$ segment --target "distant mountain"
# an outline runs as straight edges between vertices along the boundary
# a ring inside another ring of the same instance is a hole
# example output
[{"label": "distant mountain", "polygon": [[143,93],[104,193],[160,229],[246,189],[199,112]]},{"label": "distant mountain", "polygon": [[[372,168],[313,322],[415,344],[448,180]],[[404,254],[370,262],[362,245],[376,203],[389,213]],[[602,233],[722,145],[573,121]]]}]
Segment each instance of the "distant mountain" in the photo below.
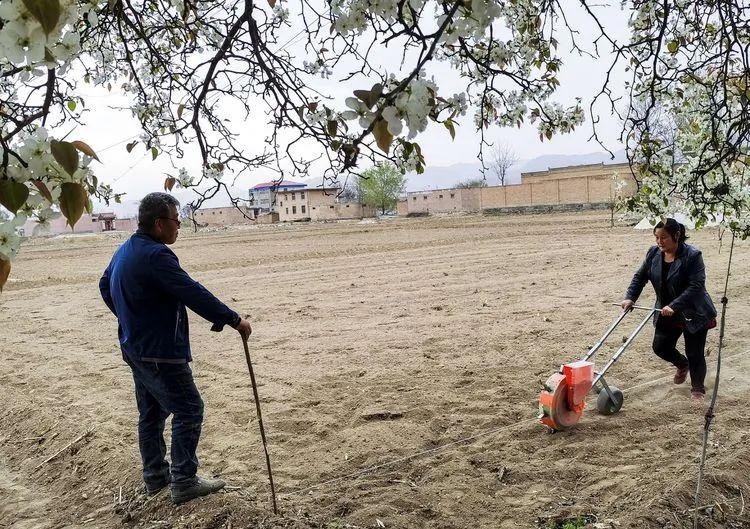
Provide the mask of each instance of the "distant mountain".
[{"label": "distant mountain", "polygon": [[[615,152],[614,160],[607,152],[597,152],[585,154],[559,155],[544,155],[528,160],[520,160],[517,164],[510,168],[506,177],[506,184],[517,184],[521,182],[521,173],[543,171],[552,168],[599,163],[622,163],[626,161],[625,150]],[[408,173],[406,191],[418,191],[432,189],[440,189],[453,187],[459,183],[470,179],[481,178],[481,163],[461,163],[443,167],[428,167],[423,174]],[[491,169],[486,172],[486,180],[489,186],[501,184]]]},{"label": "distant mountain", "polygon": [[545,155],[534,158],[525,162],[520,168],[520,172],[526,172],[543,171],[552,168],[600,163],[610,164],[627,162],[624,149],[616,152],[614,160],[607,152],[596,152],[587,154],[565,155]]},{"label": "distant mountain", "polygon": [[[455,187],[458,183],[468,180],[482,178],[480,162],[474,163],[462,163],[441,167],[427,167],[422,175],[412,172],[407,174],[407,191],[418,191],[432,189],[439,189]],[[517,168],[518,164],[510,168],[506,177],[506,184],[520,183],[520,172]],[[499,181],[491,169],[486,171],[486,178],[488,185],[499,185]]]}]

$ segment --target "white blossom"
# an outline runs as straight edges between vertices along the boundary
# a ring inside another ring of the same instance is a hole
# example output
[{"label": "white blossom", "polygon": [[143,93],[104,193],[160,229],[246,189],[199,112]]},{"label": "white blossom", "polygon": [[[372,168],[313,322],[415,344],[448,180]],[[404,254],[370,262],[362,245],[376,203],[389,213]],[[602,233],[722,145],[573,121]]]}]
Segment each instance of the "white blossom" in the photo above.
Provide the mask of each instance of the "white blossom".
[{"label": "white blossom", "polygon": [[341,113],[343,119],[348,120],[359,119],[359,125],[363,128],[368,128],[374,119],[374,113],[370,111],[366,104],[354,97],[348,97],[345,101],[346,106],[352,109]]},{"label": "white blossom", "polygon": [[0,259],[12,261],[18,253],[20,247],[21,239],[16,232],[18,225],[17,218],[10,221],[0,221]]}]

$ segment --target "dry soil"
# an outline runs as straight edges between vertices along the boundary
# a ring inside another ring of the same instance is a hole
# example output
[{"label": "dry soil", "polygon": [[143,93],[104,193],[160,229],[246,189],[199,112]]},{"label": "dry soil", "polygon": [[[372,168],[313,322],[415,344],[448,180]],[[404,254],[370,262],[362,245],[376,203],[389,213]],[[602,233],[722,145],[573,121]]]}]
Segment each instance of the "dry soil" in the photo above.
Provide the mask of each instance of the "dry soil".
[{"label": "dry soil", "polygon": [[[253,397],[239,336],[231,330],[218,334],[192,313],[193,371],[207,407],[199,453],[204,473],[223,477],[231,486],[225,492],[174,508],[165,493],[148,500],[141,492],[133,381],[119,354],[115,320],[98,297],[98,278],[126,234],[83,236],[33,241],[25,245],[0,300],[0,527],[14,528],[133,527],[167,528],[292,527],[480,528],[559,527],[578,516],[577,527],[689,528],[705,406],[691,404],[688,385],[672,385],[673,369],[650,353],[650,324],[610,372],[609,381],[625,390],[625,405],[615,417],[599,416],[590,404],[576,428],[549,435],[536,420],[540,384],[563,362],[581,357],[618,313],[617,302],[652,242],[651,234],[623,224],[611,229],[606,214],[583,213],[547,216],[457,217],[241,228],[183,235],[173,248],[190,274],[254,323],[251,342],[281,513],[273,516]],[[750,437],[748,408],[750,243],[736,243],[718,407],[709,442],[701,515],[702,527],[750,527]],[[692,241],[704,251],[709,289],[717,305],[722,294],[730,241],[714,229],[693,234]],[[616,348],[640,315],[632,315],[602,351],[599,364]],[[712,390],[719,329],[709,332],[709,386]],[[654,293],[647,287],[641,302],[650,303]]]}]

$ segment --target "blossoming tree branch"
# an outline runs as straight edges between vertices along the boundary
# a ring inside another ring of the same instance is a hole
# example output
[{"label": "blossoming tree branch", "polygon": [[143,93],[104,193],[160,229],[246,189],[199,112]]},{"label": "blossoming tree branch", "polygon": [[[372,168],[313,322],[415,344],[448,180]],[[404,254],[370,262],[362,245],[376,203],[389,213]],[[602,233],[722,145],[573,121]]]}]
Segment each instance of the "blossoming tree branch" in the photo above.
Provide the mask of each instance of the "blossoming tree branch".
[{"label": "blossoming tree branch", "polygon": [[[325,162],[324,177],[331,179],[389,159],[402,170],[425,170],[420,135],[429,126],[438,126],[454,137],[459,125],[477,127],[536,125],[541,141],[582,125],[587,105],[594,139],[601,119],[617,119],[623,124],[622,138],[639,181],[639,191],[626,206],[657,215],[680,208],[701,222],[720,215],[729,227],[747,236],[748,189],[745,175],[749,129],[748,10],[741,1],[633,0],[622,2],[630,26],[630,40],[618,43],[589,1],[574,3],[545,0],[305,0],[289,3],[280,0],[0,0],[0,204],[11,213],[11,220],[0,221],[0,289],[21,243],[14,229],[31,217],[42,225],[61,213],[72,227],[95,198],[108,202],[120,198],[94,175],[98,158],[91,138],[78,137],[74,125],[84,122],[82,88],[85,84],[114,88],[129,97],[130,109],[143,132],[126,147],[129,152],[140,145],[155,158],[164,152],[180,171],[164,179],[166,190],[178,185],[197,190],[193,210],[218,193],[225,193],[237,204],[221,175],[263,168],[304,177],[313,163]],[[612,62],[595,100],[564,106],[553,100],[565,58],[558,49],[561,32],[572,44],[572,53],[588,53]],[[271,130],[262,149],[249,151],[239,137],[244,119],[263,116]],[[462,81],[459,92],[447,93],[428,72],[432,64],[448,64]],[[358,83],[358,88],[341,100],[314,88],[319,77]],[[585,14],[584,24],[598,28],[595,42],[576,43],[577,31],[568,16],[573,7]],[[667,112],[678,126],[673,141],[665,142],[656,116]],[[305,52],[291,53],[284,38],[299,25]],[[398,50],[400,60],[384,67],[373,58],[384,49]],[[200,154],[200,167],[178,167],[187,148]],[[631,77],[626,87],[613,87],[612,79],[623,70]]]}]

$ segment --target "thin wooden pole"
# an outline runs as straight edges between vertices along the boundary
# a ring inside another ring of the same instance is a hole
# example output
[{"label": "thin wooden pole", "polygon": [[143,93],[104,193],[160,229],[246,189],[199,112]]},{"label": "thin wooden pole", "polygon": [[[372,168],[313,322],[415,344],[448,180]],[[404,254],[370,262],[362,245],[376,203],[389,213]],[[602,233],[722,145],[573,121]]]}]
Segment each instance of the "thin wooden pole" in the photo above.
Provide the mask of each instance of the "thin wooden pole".
[{"label": "thin wooden pole", "polygon": [[265,432],[263,424],[260,403],[255,376],[249,352],[248,342],[243,337],[242,339],[244,350],[246,360],[251,379],[261,436],[263,448],[264,449],[271,492],[274,514],[278,514],[274,483],[272,473],[270,458],[268,450]]},{"label": "thin wooden pole", "polygon": [[717,356],[717,363],[714,386],[710,403],[705,415],[702,448],[694,499],[693,528],[698,529],[698,518],[700,495],[706,457],[709,433],[714,414],[720,380],[721,362],[721,355],[724,339],[725,321],[726,311],[728,300],[727,296],[729,279],[731,272],[732,258],[735,239],[735,234],[732,230],[732,238],[725,282],[724,294],[721,300],[722,308],[721,315],[719,340]]}]

